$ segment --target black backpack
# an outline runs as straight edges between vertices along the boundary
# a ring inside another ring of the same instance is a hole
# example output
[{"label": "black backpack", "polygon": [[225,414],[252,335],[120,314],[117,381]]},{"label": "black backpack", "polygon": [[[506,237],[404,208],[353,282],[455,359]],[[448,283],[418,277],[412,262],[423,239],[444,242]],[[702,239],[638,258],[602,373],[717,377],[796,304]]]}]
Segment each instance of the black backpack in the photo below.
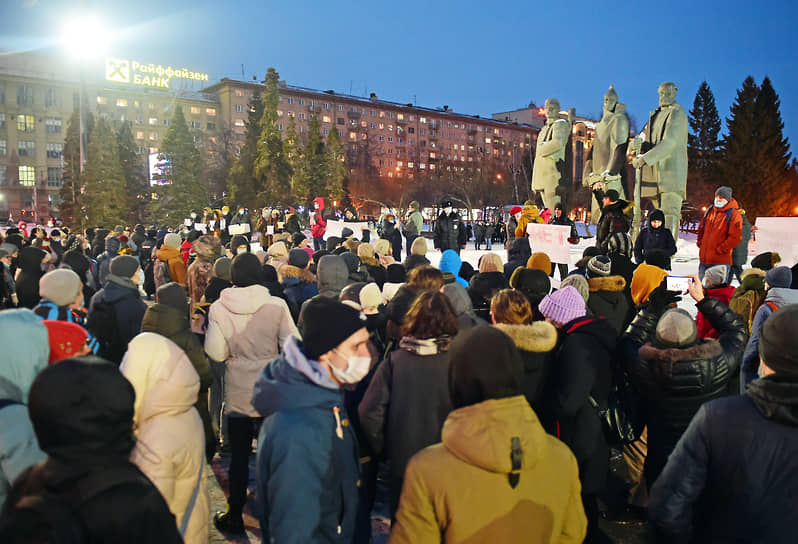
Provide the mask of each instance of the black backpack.
[{"label": "black backpack", "polygon": [[[0,523],[0,542],[7,544],[84,544],[90,541],[86,526],[80,515],[80,507],[88,501],[110,489],[123,484],[145,482],[146,478],[132,465],[99,470],[85,476],[65,489],[53,489],[45,483],[38,494],[21,496],[12,504],[6,503]],[[36,465],[30,468],[19,478],[27,482],[42,479],[43,465]]]},{"label": "black backpack", "polygon": [[95,337],[99,343],[99,349],[97,355],[118,364],[120,363],[127,347],[125,342],[123,342],[118,326],[118,322],[114,305],[99,297],[88,315],[86,323],[86,327]]}]

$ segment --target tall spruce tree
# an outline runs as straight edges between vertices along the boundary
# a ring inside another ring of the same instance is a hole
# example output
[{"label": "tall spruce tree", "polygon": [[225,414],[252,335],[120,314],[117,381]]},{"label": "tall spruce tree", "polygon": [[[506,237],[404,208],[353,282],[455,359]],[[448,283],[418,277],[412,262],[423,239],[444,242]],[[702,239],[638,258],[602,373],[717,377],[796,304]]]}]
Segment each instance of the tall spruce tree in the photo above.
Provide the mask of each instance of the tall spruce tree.
[{"label": "tall spruce tree", "polygon": [[237,207],[240,203],[245,206],[255,206],[260,177],[255,174],[255,163],[258,153],[258,142],[261,134],[260,121],[263,116],[264,104],[260,93],[256,91],[252,94],[248,107],[248,115],[244,143],[230,171],[228,185],[232,205]]},{"label": "tall spruce tree", "polygon": [[758,207],[756,194],[761,188],[756,180],[758,168],[758,159],[753,151],[758,147],[757,142],[758,125],[756,107],[756,100],[759,93],[759,88],[752,76],[747,76],[737,94],[735,101],[730,108],[730,117],[726,118],[727,133],[723,141],[721,170],[723,183],[732,187],[736,198],[751,215],[753,208]]},{"label": "tall spruce tree", "polygon": [[721,127],[721,122],[715,102],[714,96],[707,82],[703,80],[696,94],[693,105],[688,118],[690,129],[688,136],[688,144],[689,164],[691,169],[698,171],[707,182],[713,182],[717,177],[717,167],[719,147],[720,143],[718,138]]},{"label": "tall spruce tree", "polygon": [[758,138],[759,148],[756,153],[760,158],[759,163],[760,175],[763,182],[764,193],[760,202],[762,208],[757,210],[758,214],[781,215],[792,215],[791,204],[795,195],[784,189],[789,185],[790,163],[791,155],[789,141],[783,134],[784,126],[780,112],[780,99],[772,85],[771,80],[766,76],[762,81],[755,105],[758,124]]},{"label": "tall spruce tree", "polygon": [[290,181],[290,186],[292,194],[298,202],[300,199],[296,196],[306,194],[308,189],[305,176],[302,167],[302,160],[303,148],[299,143],[297,135],[295,117],[289,116],[283,140],[283,154],[287,162],[291,172]]},{"label": "tall spruce tree", "polygon": [[[61,202],[59,206],[59,217],[68,225],[78,225],[82,224],[80,209],[81,190],[80,167],[80,145],[79,138],[80,126],[79,110],[74,110],[67,124],[63,154],[63,170],[62,185],[60,190]],[[89,111],[85,118],[85,131],[89,141],[94,123],[94,117]]]},{"label": "tall spruce tree", "polygon": [[181,106],[176,106],[161,149],[169,161],[169,174],[170,184],[156,187],[156,197],[148,207],[153,220],[159,221],[180,222],[189,215],[192,209],[202,209],[207,203],[207,191],[202,181],[203,163],[201,155],[194,143],[193,137],[189,131]]},{"label": "tall spruce tree", "polygon": [[256,207],[268,204],[272,205],[286,202],[290,200],[290,166],[283,153],[283,143],[278,124],[279,86],[279,73],[271,66],[267,71],[265,82],[265,90],[263,96],[263,114],[260,121],[260,137],[257,143],[257,155],[254,165],[254,173],[261,178],[257,193]]},{"label": "tall spruce tree", "polygon": [[307,189],[306,199],[312,199],[320,196],[325,198],[331,195],[327,184],[328,180],[327,171],[327,161],[325,156],[324,143],[321,137],[320,126],[317,118],[314,114],[310,121],[308,129],[308,138],[304,148],[302,168],[306,177]]},{"label": "tall spruce tree", "polygon": [[333,126],[330,130],[327,140],[326,147],[326,161],[327,193],[334,199],[342,201],[344,193],[344,183],[347,176],[346,159],[346,151],[340,140],[337,129]]},{"label": "tall spruce tree", "polygon": [[99,118],[93,128],[90,142],[87,149],[87,157],[81,179],[83,191],[80,201],[84,221],[82,227],[104,225],[109,228],[125,221],[129,212],[124,172],[120,160],[116,135],[110,123],[103,118]]},{"label": "tall spruce tree", "polygon": [[134,223],[144,221],[144,210],[149,197],[149,184],[146,158],[138,153],[138,147],[134,139],[130,122],[123,122],[117,132],[117,141],[120,163],[122,167],[126,184],[126,193],[128,204],[128,220]]}]

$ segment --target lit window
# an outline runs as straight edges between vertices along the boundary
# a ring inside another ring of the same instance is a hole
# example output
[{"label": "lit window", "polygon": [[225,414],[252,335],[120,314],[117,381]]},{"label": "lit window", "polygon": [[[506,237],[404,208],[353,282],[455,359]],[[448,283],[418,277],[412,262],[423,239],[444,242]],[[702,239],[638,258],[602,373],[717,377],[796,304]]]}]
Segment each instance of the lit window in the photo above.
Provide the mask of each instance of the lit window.
[{"label": "lit window", "polygon": [[216,109],[214,108],[206,108],[206,114],[209,116],[215,116],[216,114]]},{"label": "lit window", "polygon": [[35,157],[35,143],[32,141],[18,141],[18,155],[21,157]]},{"label": "lit window", "polygon": [[426,163],[420,163],[419,166],[420,169],[426,169]]},{"label": "lit window", "polygon": [[49,133],[60,133],[62,129],[62,120],[59,118],[48,118],[45,120],[46,130]]},{"label": "lit window", "polygon": [[149,135],[149,140],[153,141],[157,141],[158,139],[158,133],[156,132],[150,132]]},{"label": "lit window", "polygon": [[350,132],[349,135],[349,139],[352,141],[356,141],[357,137],[357,133],[355,132]]},{"label": "lit window", "polygon": [[414,163],[415,162],[411,161],[407,163],[409,168],[414,168]]},{"label": "lit window", "polygon": [[35,120],[33,115],[25,115],[21,114],[17,116],[17,130],[21,132],[33,132],[35,129]]},{"label": "lit window", "polygon": [[378,128],[381,130],[383,130],[385,127],[384,123],[379,123]]},{"label": "lit window", "polygon": [[[5,139],[1,139],[3,140],[0,140],[0,156],[6,156],[7,154],[7,142]],[[5,170],[3,169],[0,168],[0,170]]]},{"label": "lit window", "polygon": [[426,117],[420,117],[419,120],[420,123],[426,124],[427,122],[427,121]]},{"label": "lit window", "polygon": [[[245,124],[244,120],[240,119],[236,119],[234,123],[234,126],[243,128],[245,125]],[[289,114],[291,113],[290,111]]]},{"label": "lit window", "polygon": [[107,101],[106,97],[100,96],[98,96],[97,99],[97,104],[106,104],[107,102]]},{"label": "lit window", "polygon": [[[402,167],[403,165],[403,161],[397,161],[397,165],[398,167]],[[410,163],[407,164],[410,165]]]},{"label": "lit window", "polygon": [[134,108],[139,108],[140,106],[140,101],[138,100],[134,100]]},{"label": "lit window", "polygon": [[363,128],[367,128],[368,123],[364,120],[365,121],[361,121],[360,126]]},{"label": "lit window", "polygon": [[387,125],[387,130],[389,131],[393,131],[393,125],[389,125],[391,124]]},{"label": "lit window", "polygon": [[59,143],[47,143],[46,146],[46,154],[47,158],[57,159],[61,158],[63,150],[63,144]]},{"label": "lit window", "polygon": [[148,119],[149,125],[157,125],[158,123],[158,119],[152,117]]},{"label": "lit window", "polygon": [[288,117],[294,117],[294,112],[292,111],[288,111],[287,114]]},{"label": "lit window", "polygon": [[322,121],[325,123],[329,123],[331,122],[331,118],[327,115],[325,115],[322,117]]},{"label": "lit window", "polygon": [[30,187],[35,185],[35,171],[34,167],[30,166],[18,166],[19,182],[20,186],[21,185]]},{"label": "lit window", "polygon": [[277,110],[277,113],[278,117],[282,117],[284,114],[285,113],[281,110]]},{"label": "lit window", "polygon": [[138,140],[144,139],[144,132],[142,131],[137,131],[136,134],[136,139],[140,139]]},{"label": "lit window", "polygon": [[122,98],[118,98],[116,102],[116,106],[119,107],[126,107],[128,106],[128,102],[127,100]]},{"label": "lit window", "polygon": [[385,111],[380,111],[379,113],[379,117],[382,118],[386,117],[385,116]]},{"label": "lit window", "polygon": [[404,120],[404,114],[400,113],[396,115],[397,120]]},{"label": "lit window", "polygon": [[485,139],[485,143],[488,144],[490,144],[492,140],[490,137],[486,137]]},{"label": "lit window", "polygon": [[200,114],[201,112],[201,108],[197,106],[191,106],[190,110],[191,114]]},{"label": "lit window", "polygon": [[242,97],[243,95],[243,91],[240,89],[236,89],[234,93],[236,97]]}]

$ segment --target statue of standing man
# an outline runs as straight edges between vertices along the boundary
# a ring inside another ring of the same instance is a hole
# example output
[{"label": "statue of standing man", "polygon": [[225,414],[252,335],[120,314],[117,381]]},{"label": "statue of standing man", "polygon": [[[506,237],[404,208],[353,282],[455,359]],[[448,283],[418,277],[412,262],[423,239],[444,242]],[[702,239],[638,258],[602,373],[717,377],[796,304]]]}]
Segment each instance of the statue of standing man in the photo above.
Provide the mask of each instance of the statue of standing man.
[{"label": "statue of standing man", "polygon": [[[682,106],[675,102],[677,87],[673,82],[663,82],[658,86],[659,108],[653,111],[642,133],[632,141],[632,152],[635,156],[632,162],[634,168],[640,170],[640,196],[649,198],[665,215],[665,227],[673,233],[674,240],[678,239],[678,234],[682,203],[686,196],[687,168],[687,140],[688,126],[686,113]],[[639,202],[634,214],[639,219]],[[634,225],[639,229],[639,220]]]},{"label": "statue of standing man", "polygon": [[561,178],[561,169],[565,163],[565,151],[571,129],[570,122],[559,118],[560,104],[556,99],[548,98],[545,103],[546,123],[538,135],[532,179],[532,190],[541,193],[544,206],[552,211],[559,202],[560,198],[556,191]]},{"label": "statue of standing man", "polygon": [[603,98],[603,117],[596,126],[593,144],[586,161],[583,173],[583,184],[591,189],[595,196],[591,201],[591,222],[597,224],[601,214],[599,202],[605,192],[609,190],[616,190],[622,200],[626,198],[622,175],[626,161],[626,154],[629,138],[629,121],[625,111],[625,105],[619,102],[618,94],[611,85]]}]

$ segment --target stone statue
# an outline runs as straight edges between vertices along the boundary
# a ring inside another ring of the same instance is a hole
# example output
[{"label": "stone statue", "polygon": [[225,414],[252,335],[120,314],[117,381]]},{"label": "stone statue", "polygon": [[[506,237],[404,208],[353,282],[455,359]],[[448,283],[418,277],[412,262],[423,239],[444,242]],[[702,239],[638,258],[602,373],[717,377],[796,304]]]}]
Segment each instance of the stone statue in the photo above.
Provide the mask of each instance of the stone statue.
[{"label": "stone statue", "polygon": [[532,179],[532,189],[541,193],[544,206],[552,210],[561,201],[556,191],[561,178],[561,169],[565,167],[565,151],[571,129],[570,122],[559,118],[560,104],[556,99],[546,99],[545,105],[546,123],[538,135]]},{"label": "stone statue", "polygon": [[[678,239],[678,234],[682,203],[686,196],[687,168],[687,140],[688,126],[686,113],[682,106],[675,102],[677,87],[673,82],[663,82],[658,86],[659,108],[651,112],[650,117],[642,133],[635,138],[631,144],[631,152],[635,156],[632,163],[639,174],[640,188],[640,196],[651,199],[655,207],[660,208],[665,216],[665,226],[674,235],[674,240]],[[635,233],[639,228],[640,205],[636,201],[635,214]]]},{"label": "stone statue", "polygon": [[[596,126],[593,144],[586,161],[583,173],[583,185],[589,187],[594,191],[598,189],[605,191],[612,189],[618,191],[621,199],[626,199],[622,176],[626,160],[626,154],[629,138],[629,120],[625,113],[625,105],[619,102],[617,93],[612,84],[604,96],[602,118]],[[591,222],[597,224],[601,213],[597,195],[591,202]]]}]

